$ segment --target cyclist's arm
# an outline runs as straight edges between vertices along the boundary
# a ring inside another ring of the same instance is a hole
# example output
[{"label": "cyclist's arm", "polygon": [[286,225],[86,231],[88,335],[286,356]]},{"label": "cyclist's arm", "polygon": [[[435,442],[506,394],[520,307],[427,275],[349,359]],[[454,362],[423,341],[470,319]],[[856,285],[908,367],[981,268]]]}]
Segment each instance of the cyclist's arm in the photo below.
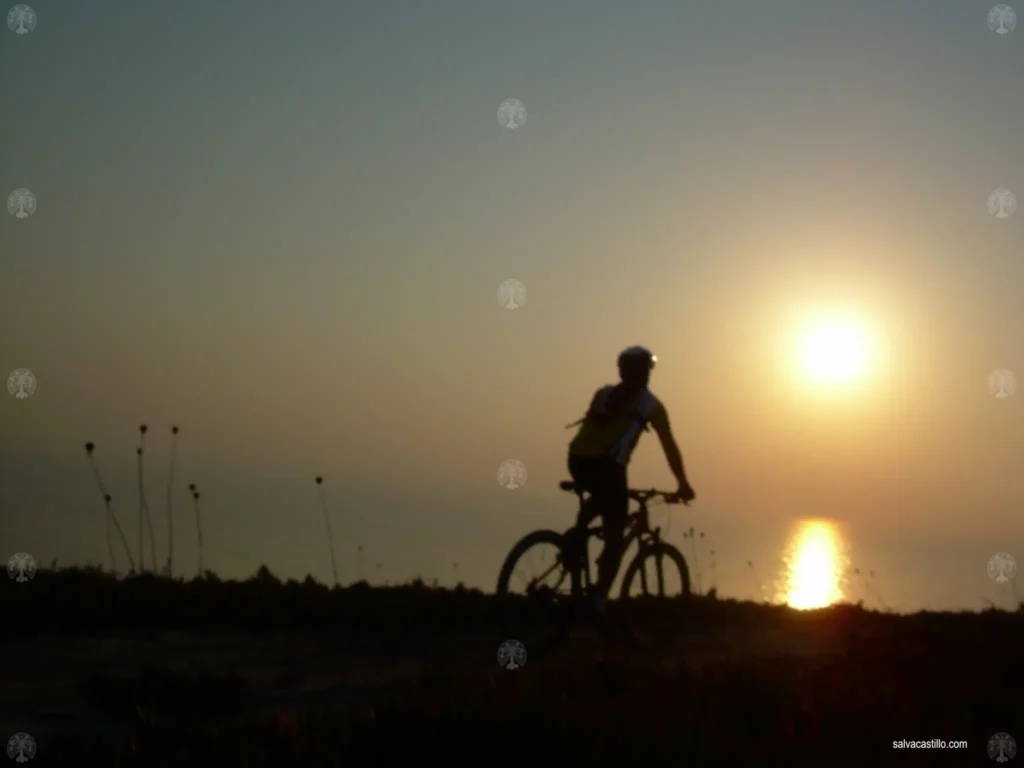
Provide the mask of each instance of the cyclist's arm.
[{"label": "cyclist's arm", "polygon": [[652,425],[656,431],[671,470],[677,481],[682,485],[688,485],[682,456],[671,429],[667,413],[663,406],[659,406],[652,421]]}]

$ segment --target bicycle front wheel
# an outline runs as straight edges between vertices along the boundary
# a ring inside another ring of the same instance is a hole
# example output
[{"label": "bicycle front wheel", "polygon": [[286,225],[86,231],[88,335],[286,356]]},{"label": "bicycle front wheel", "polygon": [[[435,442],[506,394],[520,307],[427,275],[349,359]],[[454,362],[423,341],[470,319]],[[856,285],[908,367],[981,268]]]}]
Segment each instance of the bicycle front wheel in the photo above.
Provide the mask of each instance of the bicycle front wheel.
[{"label": "bicycle front wheel", "polygon": [[690,595],[690,577],[685,558],[678,549],[663,541],[644,547],[629,565],[623,578],[620,596],[621,623],[626,629],[626,634],[637,645],[650,650],[658,650],[672,644],[685,617],[686,602]]},{"label": "bicycle front wheel", "polygon": [[569,633],[573,592],[573,578],[562,559],[563,535],[551,530],[540,530],[526,536],[515,545],[507,557],[500,572],[496,591],[499,605],[501,627],[506,639],[516,639],[523,643],[531,657],[542,656],[563,642]]}]

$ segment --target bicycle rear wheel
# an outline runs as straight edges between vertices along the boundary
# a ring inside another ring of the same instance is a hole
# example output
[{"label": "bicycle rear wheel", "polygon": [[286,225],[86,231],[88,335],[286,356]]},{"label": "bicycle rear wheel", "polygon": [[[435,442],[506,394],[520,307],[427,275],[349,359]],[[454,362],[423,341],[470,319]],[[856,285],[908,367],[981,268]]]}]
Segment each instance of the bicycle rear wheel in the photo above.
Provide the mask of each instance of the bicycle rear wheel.
[{"label": "bicycle rear wheel", "polygon": [[681,629],[686,616],[685,612],[690,594],[690,578],[685,558],[678,549],[663,541],[652,545],[644,546],[628,567],[622,581],[619,604],[616,608],[618,623],[626,636],[634,645],[647,650],[662,650],[671,645]]},{"label": "bicycle rear wheel", "polygon": [[524,644],[531,659],[543,656],[567,640],[571,624],[573,599],[573,574],[564,566],[562,558],[563,535],[551,530],[539,530],[528,535],[518,542],[509,553],[501,569],[496,590],[500,615],[501,628],[505,638],[518,640]]}]

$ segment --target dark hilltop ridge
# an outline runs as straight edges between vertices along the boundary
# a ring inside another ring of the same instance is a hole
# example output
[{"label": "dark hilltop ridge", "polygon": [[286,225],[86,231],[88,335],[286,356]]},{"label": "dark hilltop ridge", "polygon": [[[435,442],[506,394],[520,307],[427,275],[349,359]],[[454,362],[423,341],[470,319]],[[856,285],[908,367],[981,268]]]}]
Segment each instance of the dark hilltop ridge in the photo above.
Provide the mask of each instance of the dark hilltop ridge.
[{"label": "dark hilltop ridge", "polygon": [[[677,645],[660,653],[643,653],[613,641],[581,634],[548,658],[530,658],[514,672],[499,666],[496,654],[502,640],[493,596],[468,588],[442,589],[421,582],[375,589],[365,583],[331,588],[311,579],[281,582],[265,567],[246,581],[221,581],[213,573],[188,581],[146,574],[119,578],[96,569],[40,569],[28,582],[7,581],[2,590],[4,625],[3,721],[9,732],[30,734],[42,765],[79,765],[86,756],[107,766],[378,765],[400,760],[407,765],[652,765],[979,765],[997,761],[1024,733],[1024,605],[1020,610],[896,615],[845,605],[812,611],[703,597],[692,598],[684,612],[667,608],[664,620],[682,625]],[[902,741],[966,741],[966,747],[895,748]]]}]

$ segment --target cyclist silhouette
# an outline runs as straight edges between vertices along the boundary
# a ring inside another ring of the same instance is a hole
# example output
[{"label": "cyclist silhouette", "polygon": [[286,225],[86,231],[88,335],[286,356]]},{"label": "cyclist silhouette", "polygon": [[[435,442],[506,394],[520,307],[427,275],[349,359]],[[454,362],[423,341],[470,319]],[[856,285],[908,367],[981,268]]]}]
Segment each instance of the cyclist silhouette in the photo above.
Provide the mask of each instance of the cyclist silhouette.
[{"label": "cyclist silhouette", "polygon": [[[657,358],[647,349],[635,345],[623,351],[617,360],[621,383],[603,387],[597,391],[584,418],[566,427],[582,426],[569,445],[568,469],[578,488],[588,493],[589,497],[580,514],[575,532],[580,532],[599,515],[603,518],[604,546],[598,560],[598,580],[591,597],[594,609],[602,612],[620,563],[629,507],[627,465],[643,431],[653,427],[658,436],[671,469],[678,482],[678,498],[686,504],[696,496],[686,477],[681,453],[672,434],[666,409],[647,387]],[[581,536],[570,536],[570,557],[583,557],[579,550],[584,540]]]}]

